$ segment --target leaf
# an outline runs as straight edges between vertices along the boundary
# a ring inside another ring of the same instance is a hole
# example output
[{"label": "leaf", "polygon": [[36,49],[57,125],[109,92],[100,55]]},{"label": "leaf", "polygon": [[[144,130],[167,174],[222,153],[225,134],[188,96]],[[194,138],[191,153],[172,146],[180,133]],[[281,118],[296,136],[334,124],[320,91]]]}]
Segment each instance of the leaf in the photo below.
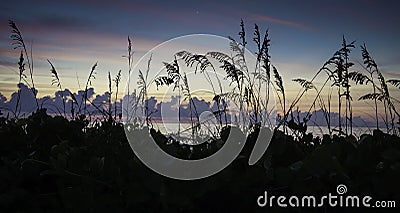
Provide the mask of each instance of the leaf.
[{"label": "leaf", "polygon": [[154,80],[156,84],[158,90],[159,85],[160,86],[164,86],[164,85],[168,86],[174,83],[174,82],[175,81],[167,76],[161,76],[159,77]]},{"label": "leaf", "polygon": [[349,79],[353,80],[356,84],[360,84],[363,85],[364,83],[367,84],[369,84],[367,83],[372,81],[365,75],[359,72],[353,71],[355,72],[350,72],[348,75]]},{"label": "leaf", "polygon": [[179,75],[179,67],[176,60],[173,61],[175,62],[169,63],[163,62],[164,65],[166,69],[169,76],[174,76]]},{"label": "leaf", "polygon": [[195,73],[197,73],[197,71],[199,68],[201,72],[203,72],[207,69],[206,68],[210,66],[211,64],[205,55],[193,54],[187,51],[183,51],[176,53],[176,57],[177,56],[183,59],[188,67],[195,67]]},{"label": "leaf", "polygon": [[358,100],[376,100],[374,99],[382,100],[383,96],[381,93],[370,93],[365,95],[364,95],[359,98]]},{"label": "leaf", "polygon": [[113,81],[114,81],[117,87],[118,87],[119,84],[121,79],[121,70],[119,70],[116,76]]},{"label": "leaf", "polygon": [[47,60],[51,67],[50,71],[52,75],[53,79],[52,80],[52,85],[54,85],[54,84],[61,89],[61,85],[59,77],[57,72],[55,68],[52,63],[51,63],[49,59],[47,59]]},{"label": "leaf", "polygon": [[224,97],[229,98],[227,99],[232,99],[234,102],[235,103],[239,102],[242,96],[240,95],[242,94],[237,93],[232,91],[232,92],[223,93],[219,95],[219,98]]},{"label": "leaf", "polygon": [[95,79],[95,74],[96,74],[95,70],[97,66],[97,61],[92,67],[90,72],[89,75],[87,83],[90,85],[92,85],[92,84],[91,80],[94,79]]},{"label": "leaf", "polygon": [[208,52],[207,51],[206,56],[208,56],[217,60],[221,63],[223,63],[225,61],[231,61],[232,59],[232,58],[224,53],[218,52]]},{"label": "leaf", "polygon": [[266,72],[266,76],[269,83],[270,75],[270,59],[271,57],[269,53],[270,40],[268,36],[268,30],[266,30],[263,41],[261,50],[262,54],[262,59],[263,63],[262,67],[264,68]]},{"label": "leaf", "polygon": [[370,69],[374,68],[375,70],[377,69],[377,65],[373,58],[370,55],[366,47],[365,43],[361,46],[363,62],[366,66],[366,67]]},{"label": "leaf", "polygon": [[386,82],[394,86],[399,88],[400,90],[400,80],[398,79],[389,79],[391,80],[387,80]]},{"label": "leaf", "polygon": [[230,44],[229,42],[230,48],[231,50],[235,52],[241,52],[241,50],[239,46],[239,45],[234,38],[230,37],[227,38],[230,39]]},{"label": "leaf", "polygon": [[257,57],[258,61],[260,60],[262,52],[261,49],[261,43],[260,39],[261,35],[260,36],[259,28],[257,24],[255,24],[254,31],[254,35],[253,40],[256,44],[257,46],[258,52],[256,52]]},{"label": "leaf", "polygon": [[22,35],[22,34],[19,30],[15,23],[11,20],[9,20],[9,27],[12,29],[11,36],[10,36],[13,41],[12,45],[14,46],[14,49],[22,48],[26,50],[25,45]]},{"label": "leaf", "polygon": [[277,90],[281,92],[282,94],[286,93],[284,91],[283,81],[282,78],[278,72],[275,66],[273,66],[273,71],[275,79],[275,82],[278,88]]},{"label": "leaf", "polygon": [[302,86],[302,87],[306,89],[306,91],[310,89],[312,89],[316,87],[312,84],[313,83],[304,79],[298,78],[296,79],[291,80],[298,83]]},{"label": "leaf", "polygon": [[236,82],[238,86],[239,84],[240,86],[239,78],[240,80],[243,76],[243,72],[240,70],[234,65],[228,61],[224,61],[224,64],[219,67],[223,69],[224,69],[227,74],[227,77],[232,79],[232,82]]},{"label": "leaf", "polygon": [[246,40],[246,36],[244,26],[244,22],[242,18],[241,21],[241,25],[240,23],[241,31],[238,33],[242,41],[241,45],[244,46],[247,44]]},{"label": "leaf", "polygon": [[24,58],[23,55],[23,51],[21,50],[19,61],[18,63],[19,67],[19,73],[20,81],[22,78],[26,78],[26,75],[24,74],[25,68]]}]

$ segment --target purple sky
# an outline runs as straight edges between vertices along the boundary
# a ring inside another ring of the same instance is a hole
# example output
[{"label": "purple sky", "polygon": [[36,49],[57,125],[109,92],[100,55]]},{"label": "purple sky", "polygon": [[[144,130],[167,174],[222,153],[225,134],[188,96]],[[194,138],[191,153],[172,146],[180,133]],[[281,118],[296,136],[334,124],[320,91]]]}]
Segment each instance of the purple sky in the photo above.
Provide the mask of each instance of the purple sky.
[{"label": "purple sky", "polygon": [[[81,89],[93,64],[98,61],[97,77],[93,84],[97,91],[102,92],[107,91],[107,74],[109,70],[114,75],[122,68],[124,80],[127,76],[127,62],[122,56],[126,54],[127,36],[132,36],[135,54],[134,58],[135,62],[150,49],[160,43],[179,36],[197,33],[209,33],[225,37],[230,36],[237,38],[241,17],[245,21],[249,42],[251,41],[253,24],[257,23],[263,31],[268,28],[270,33],[272,61],[282,74],[290,99],[300,88],[290,80],[297,77],[310,78],[340,46],[343,33],[349,41],[356,40],[356,48],[352,54],[352,60],[362,62],[359,45],[365,42],[368,48],[387,78],[400,78],[400,30],[398,26],[400,19],[398,1],[341,0],[331,1],[308,0],[298,1],[266,1],[262,0],[222,1],[125,1],[86,0],[73,1],[5,1],[0,5],[0,92],[8,98],[17,89],[18,69],[17,63],[19,52],[12,49],[8,19],[14,20],[22,31],[27,44],[33,44],[35,68],[35,81],[40,96],[55,94],[56,88],[51,85],[51,77],[46,59],[50,59],[56,67],[64,86],[74,91],[79,90],[78,77]],[[354,89],[354,96],[358,97],[365,93],[365,88]]]}]

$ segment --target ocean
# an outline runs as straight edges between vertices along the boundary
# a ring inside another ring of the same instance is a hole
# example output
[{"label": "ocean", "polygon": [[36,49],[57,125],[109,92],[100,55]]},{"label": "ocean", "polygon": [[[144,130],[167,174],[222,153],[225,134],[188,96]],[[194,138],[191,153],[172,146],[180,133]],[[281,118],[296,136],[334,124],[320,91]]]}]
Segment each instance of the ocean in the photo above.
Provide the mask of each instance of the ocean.
[{"label": "ocean", "polygon": [[[179,130],[180,134],[180,135],[184,136],[189,137],[191,133],[191,124],[189,123],[182,123],[181,122],[180,127],[178,123],[170,123],[154,122],[153,125],[154,129],[159,130],[161,133],[166,134],[172,134],[170,133],[176,134]],[[307,131],[307,133],[312,133],[316,138],[317,136],[321,137],[325,134],[329,134],[329,130],[327,126],[308,126]],[[374,128],[372,127],[353,127],[353,133],[356,137],[360,137],[363,134],[372,134],[372,132]],[[212,125],[208,125],[203,131],[202,134],[207,134],[207,132],[214,132],[218,130]],[[337,134],[337,130],[336,133],[334,130],[333,134]],[[330,129],[335,129],[335,127],[334,127]]]}]

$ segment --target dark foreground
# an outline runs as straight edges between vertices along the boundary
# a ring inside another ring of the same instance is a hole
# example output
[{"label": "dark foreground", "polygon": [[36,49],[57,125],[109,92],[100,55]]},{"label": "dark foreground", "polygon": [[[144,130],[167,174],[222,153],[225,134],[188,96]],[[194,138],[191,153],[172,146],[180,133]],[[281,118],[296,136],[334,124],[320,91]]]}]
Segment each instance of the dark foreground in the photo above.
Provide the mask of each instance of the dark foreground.
[{"label": "dark foreground", "polygon": [[[122,124],[111,121],[88,127],[89,122],[82,118],[69,121],[62,117],[49,117],[43,110],[27,118],[16,121],[0,118],[0,212],[125,212],[129,211],[148,212],[251,212],[255,211],[324,212],[366,212],[372,209],[344,208],[302,208],[258,207],[257,198],[267,190],[269,195],[313,195],[317,197],[331,193],[336,195],[336,187],[340,184],[345,184],[348,190],[346,195],[368,195],[377,200],[395,200],[400,206],[400,138],[380,131],[374,131],[373,135],[364,135],[358,140],[352,137],[325,136],[321,139],[308,136],[296,140],[291,136],[286,135],[279,131],[275,132],[269,148],[260,161],[252,167],[247,164],[256,132],[248,138],[246,145],[240,156],[229,166],[221,172],[211,177],[194,181],[179,181],[166,178],[155,173],[146,167],[136,158],[127,141]],[[215,152],[224,143],[220,141],[218,145],[210,146],[209,150],[196,151],[173,143],[162,147],[182,158],[196,158]],[[152,130],[153,137],[161,143],[164,137]],[[395,210],[396,209],[379,209],[384,211]]]}]

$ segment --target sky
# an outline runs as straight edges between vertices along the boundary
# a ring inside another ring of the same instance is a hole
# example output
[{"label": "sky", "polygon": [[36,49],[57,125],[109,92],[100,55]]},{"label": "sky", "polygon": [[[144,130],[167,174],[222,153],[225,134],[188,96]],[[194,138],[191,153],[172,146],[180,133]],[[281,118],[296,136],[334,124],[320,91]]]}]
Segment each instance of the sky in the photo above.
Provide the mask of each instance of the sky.
[{"label": "sky", "polygon": [[[0,6],[0,93],[9,99],[12,93],[17,91],[19,51],[12,48],[8,20],[13,20],[20,29],[29,48],[33,49],[34,69],[34,79],[39,96],[54,95],[57,89],[51,82],[50,68],[47,59],[54,63],[64,87],[75,91],[83,88],[90,69],[97,62],[96,78],[93,82],[93,88],[102,93],[107,90],[107,76],[110,71],[113,77],[121,69],[123,82],[127,77],[127,60],[123,56],[127,54],[127,36],[133,40],[134,64],[148,51],[161,43],[180,36],[195,34],[211,34],[225,37],[230,36],[236,38],[240,28],[240,19],[244,20],[249,43],[251,43],[253,26],[256,22],[262,31],[270,30],[272,63],[277,67],[284,80],[289,100],[295,96],[300,88],[290,80],[300,77],[310,79],[322,65],[340,46],[343,34],[350,41],[356,40],[356,48],[350,56],[354,62],[362,62],[359,46],[365,42],[369,50],[387,79],[395,78],[400,79],[400,18],[398,11],[400,5],[399,1],[342,0],[330,1],[308,0],[299,1],[257,0],[187,1],[139,1],[135,0],[125,1],[118,0],[108,1],[102,0],[56,1],[52,0],[24,1],[5,1]],[[368,88],[358,87],[353,89],[353,94],[356,98],[368,92]],[[366,103],[354,104],[357,113],[369,108]],[[303,101],[308,103],[314,98],[311,96]],[[394,95],[400,96],[398,92],[394,91]]]}]

